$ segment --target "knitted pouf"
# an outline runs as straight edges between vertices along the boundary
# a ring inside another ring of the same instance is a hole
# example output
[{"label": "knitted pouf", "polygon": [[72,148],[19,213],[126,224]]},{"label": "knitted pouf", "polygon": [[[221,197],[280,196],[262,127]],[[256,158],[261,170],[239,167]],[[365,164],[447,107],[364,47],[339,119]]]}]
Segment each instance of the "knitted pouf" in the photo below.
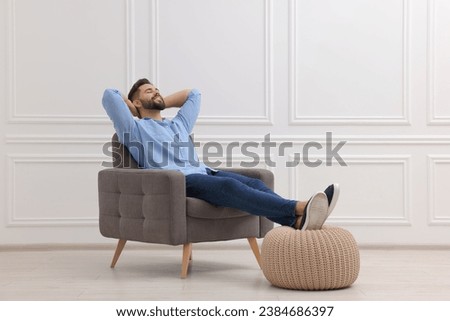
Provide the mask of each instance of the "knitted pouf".
[{"label": "knitted pouf", "polygon": [[360,259],[357,245],[352,235],[348,231],[338,227],[325,226],[320,230],[311,230],[301,231],[290,227],[282,226],[273,229],[267,233],[263,241],[261,253],[262,270],[267,280],[275,286],[290,289],[313,290],[325,290],[336,289],[350,286],[357,279],[360,267]]}]

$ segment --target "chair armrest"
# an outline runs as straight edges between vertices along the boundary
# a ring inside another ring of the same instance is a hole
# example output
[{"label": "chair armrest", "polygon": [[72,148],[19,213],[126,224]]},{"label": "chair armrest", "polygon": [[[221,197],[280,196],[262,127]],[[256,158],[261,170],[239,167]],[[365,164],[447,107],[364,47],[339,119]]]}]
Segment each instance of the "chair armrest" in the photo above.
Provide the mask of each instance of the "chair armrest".
[{"label": "chair armrest", "polygon": [[183,173],[177,171],[163,170],[129,169],[112,168],[101,170],[98,174],[99,208],[100,219],[99,223],[101,234],[107,237],[146,242],[176,245],[185,243],[187,238],[186,219],[186,200],[185,177]]},{"label": "chair armrest", "polygon": [[272,172],[266,169],[258,168],[216,168],[219,170],[224,171],[228,171],[232,172],[246,176],[259,179],[264,182],[266,186],[267,186],[273,190],[274,188],[274,176]]}]

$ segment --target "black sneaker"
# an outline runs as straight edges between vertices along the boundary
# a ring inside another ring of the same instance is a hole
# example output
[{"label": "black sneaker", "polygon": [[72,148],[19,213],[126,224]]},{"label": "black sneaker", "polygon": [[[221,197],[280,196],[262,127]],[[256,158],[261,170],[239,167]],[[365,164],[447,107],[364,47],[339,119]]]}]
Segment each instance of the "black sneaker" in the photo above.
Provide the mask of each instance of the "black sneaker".
[{"label": "black sneaker", "polygon": [[309,200],[305,208],[305,210],[300,222],[295,223],[295,228],[302,230],[317,230],[321,229],[324,223],[328,216],[328,207],[327,198],[324,192],[318,192]]},{"label": "black sneaker", "polygon": [[332,212],[337,202],[339,195],[339,185],[335,183],[335,184],[330,185],[325,189],[324,193],[326,194],[328,201],[328,216]]}]

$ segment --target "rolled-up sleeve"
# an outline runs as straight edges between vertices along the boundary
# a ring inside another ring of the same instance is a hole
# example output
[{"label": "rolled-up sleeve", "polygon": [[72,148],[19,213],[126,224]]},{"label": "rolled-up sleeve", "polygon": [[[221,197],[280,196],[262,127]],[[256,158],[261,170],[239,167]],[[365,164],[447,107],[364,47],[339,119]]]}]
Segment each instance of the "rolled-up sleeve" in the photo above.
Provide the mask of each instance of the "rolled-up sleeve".
[{"label": "rolled-up sleeve", "polygon": [[201,93],[196,89],[192,89],[189,94],[186,101],[180,109],[172,121],[176,122],[180,122],[186,129],[187,133],[191,133],[198,117],[200,111],[201,99]]},{"label": "rolled-up sleeve", "polygon": [[123,142],[123,138],[125,133],[132,133],[136,125],[135,121],[128,107],[125,103],[119,91],[114,89],[105,89],[103,97],[102,104],[106,112],[113,123],[114,127],[119,138],[119,141]]}]

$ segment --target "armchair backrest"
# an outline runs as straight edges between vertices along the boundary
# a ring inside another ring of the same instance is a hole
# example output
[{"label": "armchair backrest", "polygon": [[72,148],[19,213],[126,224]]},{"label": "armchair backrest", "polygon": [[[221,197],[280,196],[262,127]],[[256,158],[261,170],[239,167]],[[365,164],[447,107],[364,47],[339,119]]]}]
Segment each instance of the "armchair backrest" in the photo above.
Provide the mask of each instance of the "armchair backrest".
[{"label": "armchair backrest", "polygon": [[[138,164],[134,159],[129,152],[127,147],[120,143],[118,139],[118,135],[115,133],[112,137],[113,164],[114,168],[120,168],[135,169],[139,168]],[[193,143],[193,137],[191,134],[189,137]]]},{"label": "armchair backrest", "polygon": [[119,142],[117,134],[114,134],[112,138],[113,163],[114,168],[131,168],[135,169],[139,168],[136,162],[129,152],[126,146],[125,146]]}]

